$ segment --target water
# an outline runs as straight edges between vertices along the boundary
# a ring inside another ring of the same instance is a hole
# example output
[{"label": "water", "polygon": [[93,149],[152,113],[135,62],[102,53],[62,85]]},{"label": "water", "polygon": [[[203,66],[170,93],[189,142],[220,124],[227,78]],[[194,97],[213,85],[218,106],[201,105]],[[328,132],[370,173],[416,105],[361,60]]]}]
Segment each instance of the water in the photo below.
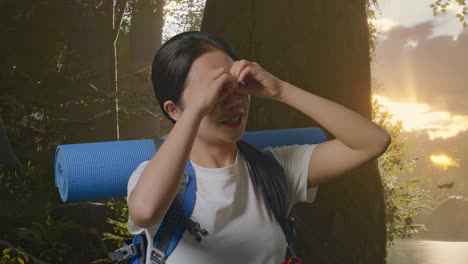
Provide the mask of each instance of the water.
[{"label": "water", "polygon": [[389,249],[389,263],[392,264],[468,264],[468,242],[452,242],[442,241],[420,240],[408,240],[395,240],[395,245]]}]

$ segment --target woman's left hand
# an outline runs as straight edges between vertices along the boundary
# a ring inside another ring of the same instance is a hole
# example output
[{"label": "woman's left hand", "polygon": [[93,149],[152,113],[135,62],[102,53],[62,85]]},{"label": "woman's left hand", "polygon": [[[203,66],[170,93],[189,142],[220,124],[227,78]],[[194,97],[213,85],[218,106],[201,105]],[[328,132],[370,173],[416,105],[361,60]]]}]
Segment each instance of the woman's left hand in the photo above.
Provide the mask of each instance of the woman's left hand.
[{"label": "woman's left hand", "polygon": [[246,60],[242,60],[238,61],[235,61],[231,67],[230,72],[236,79],[239,85],[240,93],[250,93],[250,95],[270,99],[277,99],[281,96],[283,87],[283,81],[268,72],[255,62],[251,62]]}]

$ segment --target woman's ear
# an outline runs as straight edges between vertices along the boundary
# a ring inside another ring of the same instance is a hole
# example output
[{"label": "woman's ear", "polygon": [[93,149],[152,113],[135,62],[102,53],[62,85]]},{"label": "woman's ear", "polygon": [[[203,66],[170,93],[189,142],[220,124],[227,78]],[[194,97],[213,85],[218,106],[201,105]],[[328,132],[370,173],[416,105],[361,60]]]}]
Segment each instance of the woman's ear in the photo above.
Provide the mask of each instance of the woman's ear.
[{"label": "woman's ear", "polygon": [[169,100],[163,104],[164,109],[171,117],[173,119],[176,121],[179,119],[182,113],[183,112],[181,107],[176,105],[173,101]]}]

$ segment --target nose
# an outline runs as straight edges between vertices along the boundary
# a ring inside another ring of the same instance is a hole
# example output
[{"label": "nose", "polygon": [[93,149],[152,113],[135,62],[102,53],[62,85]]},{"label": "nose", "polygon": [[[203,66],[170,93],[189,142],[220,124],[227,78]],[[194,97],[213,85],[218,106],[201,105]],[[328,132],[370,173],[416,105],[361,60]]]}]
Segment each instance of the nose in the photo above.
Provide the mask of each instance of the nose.
[{"label": "nose", "polygon": [[242,98],[240,94],[236,93],[231,93],[224,101],[222,104],[222,108],[225,110],[227,110],[233,107],[234,106],[241,105],[242,103]]}]

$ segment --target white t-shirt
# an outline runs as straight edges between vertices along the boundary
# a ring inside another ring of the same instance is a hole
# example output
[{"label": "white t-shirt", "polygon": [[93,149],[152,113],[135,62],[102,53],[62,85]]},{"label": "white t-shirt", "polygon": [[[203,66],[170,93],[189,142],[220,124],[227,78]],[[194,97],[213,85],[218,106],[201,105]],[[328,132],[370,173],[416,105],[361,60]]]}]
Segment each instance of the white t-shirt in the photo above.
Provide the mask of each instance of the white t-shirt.
[{"label": "white t-shirt", "polygon": [[[287,243],[283,231],[273,216],[270,218],[264,205],[256,196],[250,178],[246,162],[238,149],[235,163],[229,166],[221,168],[204,168],[192,162],[196,175],[197,183],[196,201],[192,215],[192,219],[200,223],[200,226],[208,231],[209,235],[202,238],[201,242],[197,242],[191,234],[186,231],[175,249],[165,262],[169,264],[209,264],[213,263],[234,264],[244,263],[249,264],[279,264],[284,261]],[[312,202],[315,198],[318,187],[307,189],[307,178],[309,158],[316,144],[311,145],[295,145],[280,147],[268,148],[285,170],[289,186],[288,194],[290,203],[288,207],[288,212],[297,201]],[[136,225],[129,216],[128,223],[128,229],[133,234],[139,234],[144,231],[148,240],[148,252],[152,249],[154,236],[162,222],[148,228],[142,228]],[[143,161],[132,174],[128,183],[127,201],[141,174],[149,161]],[[148,253],[146,262],[150,264]]]}]

